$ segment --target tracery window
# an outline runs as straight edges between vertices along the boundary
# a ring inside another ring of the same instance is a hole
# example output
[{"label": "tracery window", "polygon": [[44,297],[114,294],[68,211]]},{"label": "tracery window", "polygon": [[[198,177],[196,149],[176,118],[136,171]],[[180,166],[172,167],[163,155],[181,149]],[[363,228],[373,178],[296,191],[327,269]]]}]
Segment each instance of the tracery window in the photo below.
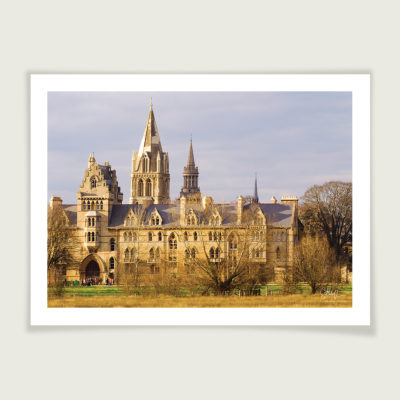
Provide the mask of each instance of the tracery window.
[{"label": "tracery window", "polygon": [[170,236],[169,241],[169,249],[172,250],[176,250],[177,248],[177,241],[174,233],[173,232]]},{"label": "tracery window", "polygon": [[138,183],[138,196],[142,196],[144,195],[143,190],[143,181],[141,178]]}]

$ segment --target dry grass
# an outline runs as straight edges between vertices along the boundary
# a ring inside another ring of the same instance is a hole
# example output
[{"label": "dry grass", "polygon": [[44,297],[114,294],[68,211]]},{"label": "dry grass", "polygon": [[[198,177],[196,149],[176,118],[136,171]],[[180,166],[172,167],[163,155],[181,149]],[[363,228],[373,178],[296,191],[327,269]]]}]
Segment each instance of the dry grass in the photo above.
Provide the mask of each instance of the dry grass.
[{"label": "dry grass", "polygon": [[163,307],[177,308],[186,307],[202,308],[219,307],[223,308],[232,307],[287,307],[291,308],[318,307],[326,307],[330,308],[337,307],[352,307],[352,294],[342,294],[335,297],[333,296],[310,295],[304,294],[293,294],[295,295],[277,296],[279,295],[269,296],[239,297],[235,296],[223,297],[183,297],[163,296],[155,297],[133,296],[93,296],[89,297],[69,296],[59,298],[51,297],[48,300],[48,307],[104,307],[108,308],[113,307],[137,307],[141,308],[148,307],[158,308]]}]

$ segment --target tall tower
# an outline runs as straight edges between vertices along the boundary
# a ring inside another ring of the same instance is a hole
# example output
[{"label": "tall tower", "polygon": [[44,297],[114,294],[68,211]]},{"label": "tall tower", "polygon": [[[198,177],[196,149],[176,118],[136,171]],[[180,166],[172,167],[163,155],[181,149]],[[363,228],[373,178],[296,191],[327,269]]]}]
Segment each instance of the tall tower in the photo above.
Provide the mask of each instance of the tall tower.
[{"label": "tall tower", "polygon": [[191,138],[189,151],[187,164],[184,168],[183,175],[183,186],[180,193],[180,198],[184,197],[187,198],[188,203],[201,203],[201,194],[200,189],[198,186],[198,179],[199,175],[198,168],[195,164],[193,152],[192,140]]},{"label": "tall tower", "polygon": [[138,152],[134,152],[132,159],[131,186],[130,204],[147,204],[151,203],[158,204],[168,204],[170,201],[169,195],[170,185],[169,164],[168,153],[163,152],[156,122],[153,111],[152,103],[151,103],[147,120],[143,135]]}]

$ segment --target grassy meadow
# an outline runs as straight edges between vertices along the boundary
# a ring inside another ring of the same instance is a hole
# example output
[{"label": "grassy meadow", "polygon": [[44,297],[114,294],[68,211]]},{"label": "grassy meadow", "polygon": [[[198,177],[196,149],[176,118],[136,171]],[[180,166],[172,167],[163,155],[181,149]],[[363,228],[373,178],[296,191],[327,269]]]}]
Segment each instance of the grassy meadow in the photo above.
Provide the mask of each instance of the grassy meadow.
[{"label": "grassy meadow", "polygon": [[268,285],[268,287],[263,287],[259,296],[241,296],[234,294],[227,296],[215,296],[211,295],[201,296],[198,291],[186,288],[180,288],[173,294],[168,294],[157,292],[156,288],[141,288],[140,290],[117,286],[68,287],[63,290],[62,295],[57,294],[53,289],[49,289],[48,296],[48,307],[55,307],[59,308],[68,307],[104,307],[108,308],[115,307],[168,307],[172,308],[191,307],[199,308],[206,307],[227,307],[287,307],[291,308],[308,307],[352,307],[352,289],[349,285],[339,286],[337,294],[331,294],[323,295],[319,294],[311,295],[308,285],[298,285],[292,294],[284,294],[280,285]]}]

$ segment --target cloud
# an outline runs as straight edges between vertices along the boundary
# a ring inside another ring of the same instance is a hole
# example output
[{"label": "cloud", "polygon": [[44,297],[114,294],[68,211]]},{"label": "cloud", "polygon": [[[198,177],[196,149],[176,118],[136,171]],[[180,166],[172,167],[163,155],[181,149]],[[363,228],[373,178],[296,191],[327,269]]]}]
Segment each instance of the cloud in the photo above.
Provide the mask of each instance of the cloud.
[{"label": "cloud", "polygon": [[137,151],[146,122],[150,97],[153,98],[154,110],[164,151],[169,152],[171,180],[171,199],[178,197],[182,182],[182,170],[186,163],[190,137],[192,135],[196,162],[200,172],[200,184],[203,194],[214,196],[217,201],[236,199],[239,194],[245,195],[253,192],[254,174],[258,174],[260,200],[267,202],[272,195],[278,197],[285,194],[302,195],[309,186],[332,179],[351,180],[352,129],[351,122],[351,93],[332,92],[328,93],[266,93],[262,92],[248,93],[175,92],[161,93],[69,93],[53,92],[48,96],[48,194],[61,195],[66,203],[74,203],[90,152],[95,152],[97,162],[109,161],[116,172],[126,203],[129,197],[131,160],[132,152]]}]

